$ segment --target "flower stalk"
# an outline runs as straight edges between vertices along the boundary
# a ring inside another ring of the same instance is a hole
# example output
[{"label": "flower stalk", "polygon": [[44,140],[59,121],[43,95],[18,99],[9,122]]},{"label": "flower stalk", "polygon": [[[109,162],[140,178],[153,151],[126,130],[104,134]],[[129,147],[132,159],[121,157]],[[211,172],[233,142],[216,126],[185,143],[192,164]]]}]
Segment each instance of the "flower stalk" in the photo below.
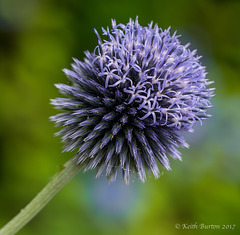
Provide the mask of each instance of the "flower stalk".
[{"label": "flower stalk", "polygon": [[70,160],[64,164],[63,169],[53,177],[51,181],[38,193],[34,199],[0,230],[0,235],[14,235],[31,220],[34,216],[38,214],[55,195],[79,172],[81,165],[76,164],[76,160],[72,159]]}]

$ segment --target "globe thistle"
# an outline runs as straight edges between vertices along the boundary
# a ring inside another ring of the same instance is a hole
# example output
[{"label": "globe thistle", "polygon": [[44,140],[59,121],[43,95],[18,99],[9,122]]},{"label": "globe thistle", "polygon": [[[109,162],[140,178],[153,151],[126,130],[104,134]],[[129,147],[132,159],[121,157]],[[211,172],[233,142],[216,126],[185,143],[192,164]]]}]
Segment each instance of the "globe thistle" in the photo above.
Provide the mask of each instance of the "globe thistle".
[{"label": "globe thistle", "polygon": [[115,20],[112,20],[112,28],[101,29],[105,38],[103,41],[95,29],[98,44],[93,52],[86,51],[84,62],[74,59],[71,70],[63,69],[71,84],[55,84],[59,91],[67,98],[56,98],[51,101],[57,108],[65,111],[50,118],[57,123],[56,125],[64,127],[56,134],[61,136],[62,140],[65,144],[64,151],[78,150],[75,157],[77,164],[81,164],[85,170],[96,168],[96,177],[100,176],[104,169],[110,182],[115,180],[119,169],[122,169],[124,182],[129,183],[131,172],[136,172],[143,183],[146,179],[146,172],[152,172],[155,177],[160,177],[159,164],[170,171],[169,157],[181,159],[180,153],[176,148],[188,146],[181,134],[184,131],[192,131],[193,126],[196,122],[200,122],[210,116],[205,110],[212,106],[209,100],[213,95],[214,89],[206,86],[212,83],[206,79],[206,71],[199,61],[200,57],[195,50],[188,49],[189,44],[182,46],[175,32],[172,36],[169,29],[163,30],[152,23],[145,27],[140,26],[137,17],[135,21],[131,19],[126,25],[122,24],[117,25]]}]

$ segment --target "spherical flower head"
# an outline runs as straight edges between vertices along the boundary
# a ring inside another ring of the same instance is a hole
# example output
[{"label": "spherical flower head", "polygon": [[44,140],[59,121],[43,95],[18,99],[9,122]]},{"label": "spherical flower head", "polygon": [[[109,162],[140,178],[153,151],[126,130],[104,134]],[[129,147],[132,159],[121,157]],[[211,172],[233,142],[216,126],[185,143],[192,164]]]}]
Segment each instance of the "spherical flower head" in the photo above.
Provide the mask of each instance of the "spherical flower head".
[{"label": "spherical flower head", "polygon": [[146,27],[139,26],[137,17],[135,21],[131,19],[126,25],[122,24],[117,25],[115,20],[112,20],[112,28],[102,29],[105,40],[101,39],[97,31],[95,31],[98,40],[98,44],[93,53],[85,52],[86,57],[83,63],[75,58],[71,70],[63,69],[71,83],[70,85],[60,84],[55,85],[66,98],[55,98],[51,103],[64,112],[50,118],[58,125],[63,126],[62,130],[58,132],[65,144],[65,151],[77,150],[76,158],[77,164],[82,164],[85,170],[96,168],[96,177],[100,176],[105,169],[106,175],[110,181],[115,180],[119,169],[122,169],[124,182],[129,183],[131,172],[136,172],[143,183],[146,179],[146,172],[152,172],[155,177],[160,177],[159,164],[170,171],[169,157],[181,159],[178,147],[189,147],[181,135],[182,131],[191,131],[193,126],[197,121],[201,122],[211,115],[206,114],[206,109],[211,107],[210,99],[213,95],[213,89],[206,87],[211,83],[206,78],[206,71],[199,61],[200,57],[196,55],[196,50],[192,51],[188,48],[188,44],[182,46],[175,32],[171,37],[170,29],[163,30],[156,25],[150,24]]}]

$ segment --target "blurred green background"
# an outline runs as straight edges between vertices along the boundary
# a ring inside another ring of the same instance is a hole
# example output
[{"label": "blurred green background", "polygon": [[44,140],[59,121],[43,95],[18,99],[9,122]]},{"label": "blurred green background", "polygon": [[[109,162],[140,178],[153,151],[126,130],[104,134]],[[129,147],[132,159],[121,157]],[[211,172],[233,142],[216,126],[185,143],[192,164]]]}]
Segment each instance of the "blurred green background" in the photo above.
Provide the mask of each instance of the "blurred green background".
[{"label": "blurred green background", "polygon": [[[187,150],[182,150],[183,162],[171,160],[172,171],[168,172],[162,169],[162,176],[157,180],[149,176],[147,183],[141,184],[135,179],[130,186],[123,185],[120,179],[115,183],[109,185],[104,177],[94,180],[94,172],[81,173],[64,188],[37,217],[22,230],[18,235],[63,235],[95,234],[102,235],[136,235],[145,234],[149,235],[200,234],[240,234],[240,79],[240,1],[235,0],[182,0],[161,1],[153,0],[90,1],[74,0],[0,0],[0,227],[16,214],[51,178],[61,164],[74,154],[61,153],[60,139],[53,136],[56,130],[48,118],[57,113],[49,103],[49,99],[60,96],[53,84],[67,81],[61,69],[69,68],[73,57],[83,60],[85,50],[93,50],[97,42],[93,28],[98,30],[111,24],[111,18],[115,18],[120,23],[127,23],[130,17],[135,18],[138,14],[140,25],[146,25],[152,20],[163,28],[171,26],[172,33],[176,30],[184,36],[180,39],[184,43],[191,42],[191,49],[198,48],[198,54],[203,56],[202,63],[207,66],[208,78],[215,81],[216,97],[212,100],[215,106],[210,112],[215,116],[204,122],[202,127],[196,126],[195,133],[185,135],[191,147]],[[200,224],[211,225],[236,225],[235,230],[214,229],[200,229]],[[198,224],[198,230],[184,229],[183,225]],[[180,229],[174,227],[179,223]]]}]

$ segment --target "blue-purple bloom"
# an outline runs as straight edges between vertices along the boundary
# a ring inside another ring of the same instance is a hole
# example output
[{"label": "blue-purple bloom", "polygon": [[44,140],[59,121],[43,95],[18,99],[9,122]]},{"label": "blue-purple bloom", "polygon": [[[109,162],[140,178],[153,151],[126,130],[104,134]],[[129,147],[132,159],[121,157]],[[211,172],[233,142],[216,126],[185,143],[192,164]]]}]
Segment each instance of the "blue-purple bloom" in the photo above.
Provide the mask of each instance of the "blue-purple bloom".
[{"label": "blue-purple bloom", "polygon": [[151,23],[146,27],[139,26],[137,17],[135,21],[131,19],[126,25],[122,24],[117,25],[115,20],[112,20],[112,28],[102,29],[105,40],[101,39],[97,31],[95,31],[98,40],[98,44],[93,53],[85,52],[86,57],[83,63],[75,58],[71,70],[63,69],[72,84],[68,85],[60,84],[55,85],[66,98],[57,98],[51,101],[56,108],[66,111],[50,118],[64,128],[56,134],[62,136],[66,151],[78,150],[75,157],[78,164],[82,164],[86,170],[97,168],[96,177],[100,176],[105,168],[107,176],[111,182],[116,179],[118,169],[122,169],[124,182],[129,183],[131,172],[136,172],[143,183],[146,179],[146,171],[151,172],[157,178],[160,173],[159,168],[160,164],[170,171],[170,166],[168,156],[182,160],[177,147],[189,147],[181,135],[181,131],[191,131],[195,122],[200,122],[210,116],[205,111],[212,106],[209,100],[214,94],[214,89],[206,86],[212,83],[206,79],[206,71],[199,61],[200,57],[196,55],[196,50],[192,51],[188,48],[189,44],[182,46],[175,32],[172,36],[168,29],[164,30]]}]

